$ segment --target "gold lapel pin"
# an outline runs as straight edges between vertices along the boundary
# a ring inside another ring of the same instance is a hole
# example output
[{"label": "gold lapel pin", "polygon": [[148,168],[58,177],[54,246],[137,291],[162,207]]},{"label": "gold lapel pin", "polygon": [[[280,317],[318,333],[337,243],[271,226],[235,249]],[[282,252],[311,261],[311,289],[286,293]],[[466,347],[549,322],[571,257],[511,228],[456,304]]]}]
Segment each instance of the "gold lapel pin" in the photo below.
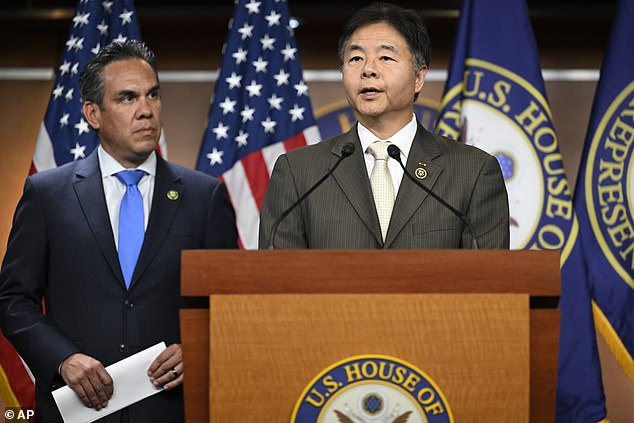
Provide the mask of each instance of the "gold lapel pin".
[{"label": "gold lapel pin", "polygon": [[178,200],[179,196],[179,192],[175,190],[169,190],[166,195],[167,198],[172,201]]},{"label": "gold lapel pin", "polygon": [[417,178],[422,180],[426,178],[427,177],[427,173],[426,169],[420,167],[416,169],[414,173]]},{"label": "gold lapel pin", "polygon": [[418,179],[425,179],[427,176],[427,172],[425,168],[423,167],[426,167],[426,163],[425,163],[421,161],[421,162],[418,163],[419,166],[423,166],[417,168],[414,173]]}]

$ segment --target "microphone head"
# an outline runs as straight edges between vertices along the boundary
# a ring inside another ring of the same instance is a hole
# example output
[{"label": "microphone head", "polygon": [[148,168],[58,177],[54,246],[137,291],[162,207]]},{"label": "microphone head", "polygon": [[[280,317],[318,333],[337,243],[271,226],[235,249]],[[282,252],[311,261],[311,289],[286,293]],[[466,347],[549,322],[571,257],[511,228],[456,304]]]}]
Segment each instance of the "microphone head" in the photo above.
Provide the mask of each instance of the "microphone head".
[{"label": "microphone head", "polygon": [[396,145],[392,144],[388,146],[387,151],[389,156],[394,159],[400,162],[401,160],[400,155],[400,151],[398,147]]},{"label": "microphone head", "polygon": [[347,157],[353,154],[355,150],[355,146],[352,142],[348,142],[342,146],[341,153],[341,154],[343,157]]}]

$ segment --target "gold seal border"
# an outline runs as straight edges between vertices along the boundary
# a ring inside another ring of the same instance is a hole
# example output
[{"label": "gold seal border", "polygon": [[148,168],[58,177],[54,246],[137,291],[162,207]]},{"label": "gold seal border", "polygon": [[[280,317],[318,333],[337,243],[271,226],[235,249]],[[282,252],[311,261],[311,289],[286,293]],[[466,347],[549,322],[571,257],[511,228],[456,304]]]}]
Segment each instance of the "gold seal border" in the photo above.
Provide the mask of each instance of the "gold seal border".
[{"label": "gold seal border", "polygon": [[632,276],[621,264],[615,257],[605,238],[599,222],[596,215],[596,207],[593,196],[594,191],[593,182],[594,181],[593,168],[597,153],[598,148],[602,145],[602,139],[609,122],[613,117],[619,106],[621,106],[627,96],[631,95],[634,90],[634,81],[631,81],[611,103],[604,113],[593,135],[586,163],[585,176],[585,188],[586,208],[593,232],[605,257],[611,265],[613,269],[630,288],[634,289],[634,280]]},{"label": "gold seal border", "polygon": [[455,421],[449,404],[443,392],[432,378],[425,372],[416,366],[404,360],[391,356],[379,354],[363,354],[345,358],[329,366],[323,370],[309,382],[300,395],[296,403],[291,416],[290,423],[294,423],[303,398],[307,395],[308,391],[315,385],[317,381],[334,369],[343,365],[343,364],[366,359],[380,359],[393,361],[414,370],[424,377],[427,382],[434,388],[443,402],[446,408],[450,423],[454,423]]}]

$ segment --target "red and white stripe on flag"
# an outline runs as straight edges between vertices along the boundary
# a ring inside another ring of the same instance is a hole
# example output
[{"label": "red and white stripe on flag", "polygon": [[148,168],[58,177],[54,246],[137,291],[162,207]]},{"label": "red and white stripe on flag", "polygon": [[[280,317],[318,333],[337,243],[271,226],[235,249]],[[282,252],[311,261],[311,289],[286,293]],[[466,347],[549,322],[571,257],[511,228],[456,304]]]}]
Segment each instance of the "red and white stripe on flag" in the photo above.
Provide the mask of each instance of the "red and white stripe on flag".
[{"label": "red and white stripe on flag", "polygon": [[293,149],[304,145],[313,144],[322,140],[316,126],[310,126],[299,135],[285,142],[276,143],[250,155],[239,161],[228,171],[224,173],[221,179],[226,183],[229,195],[236,211],[236,220],[241,246],[246,249],[256,249],[258,245],[259,212],[274,164],[279,156]]},{"label": "red and white stripe on flag", "polygon": [[236,214],[240,243],[243,248],[254,249],[258,247],[259,212],[274,163],[280,155],[297,147],[318,142],[321,138],[314,119],[307,86],[304,82],[298,52],[289,21],[288,7],[285,0],[238,0],[233,17],[230,22],[218,79],[196,168],[225,181]]}]

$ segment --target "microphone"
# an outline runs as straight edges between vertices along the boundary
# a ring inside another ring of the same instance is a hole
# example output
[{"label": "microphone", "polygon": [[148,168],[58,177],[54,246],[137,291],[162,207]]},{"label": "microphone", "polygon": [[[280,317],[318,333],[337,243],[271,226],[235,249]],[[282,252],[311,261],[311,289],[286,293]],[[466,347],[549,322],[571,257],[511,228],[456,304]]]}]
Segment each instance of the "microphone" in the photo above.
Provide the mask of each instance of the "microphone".
[{"label": "microphone", "polygon": [[396,145],[392,144],[387,149],[389,156],[398,162],[409,179],[422,189],[455,215],[467,226],[472,238],[472,249],[478,250],[479,247],[472,224],[471,223],[466,215],[453,207],[435,193],[412,176],[406,169],[401,160],[399,148]]},{"label": "microphone", "polygon": [[318,180],[315,184],[302,195],[276,219],[271,228],[268,249],[274,249],[274,240],[279,225],[284,218],[307,197],[330,176],[343,160],[353,154],[355,150],[355,146],[351,141],[342,146],[340,156],[334,164],[323,177]]}]

